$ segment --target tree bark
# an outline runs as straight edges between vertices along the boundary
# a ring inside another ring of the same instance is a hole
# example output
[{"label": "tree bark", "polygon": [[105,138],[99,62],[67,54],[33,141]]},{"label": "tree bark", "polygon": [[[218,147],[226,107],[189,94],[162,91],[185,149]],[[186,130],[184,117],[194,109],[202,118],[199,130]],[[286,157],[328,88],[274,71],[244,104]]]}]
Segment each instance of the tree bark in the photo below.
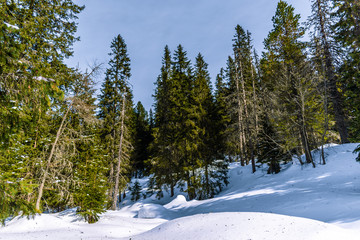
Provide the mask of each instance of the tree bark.
[{"label": "tree bark", "polygon": [[112,208],[110,209],[115,210],[116,210],[118,200],[117,196],[119,193],[119,186],[121,170],[122,153],[123,153],[122,149],[123,145],[124,132],[125,128],[124,125],[125,109],[126,97],[124,93],[123,99],[121,117],[121,126],[120,141],[119,146],[118,159],[116,171],[115,182],[113,197]]},{"label": "tree bark", "polygon": [[244,150],[243,145],[244,147],[243,143],[245,142],[245,136],[243,135],[242,116],[242,111],[241,96],[239,82],[238,69],[236,64],[235,62],[235,64],[236,80],[235,78],[237,94],[238,114],[238,128],[239,146],[239,152],[241,164],[241,166],[245,166],[245,161],[243,155]]},{"label": "tree bark", "polygon": [[57,143],[62,133],[64,126],[65,121],[68,114],[70,110],[71,106],[70,104],[64,116],[63,117],[62,121],[58,130],[57,133],[54,143],[53,143],[51,151],[49,156],[47,162],[45,169],[44,174],[41,180],[41,183],[39,187],[39,191],[35,207],[36,211],[40,212],[40,204],[43,193],[43,191],[50,166],[53,155],[54,154]]}]

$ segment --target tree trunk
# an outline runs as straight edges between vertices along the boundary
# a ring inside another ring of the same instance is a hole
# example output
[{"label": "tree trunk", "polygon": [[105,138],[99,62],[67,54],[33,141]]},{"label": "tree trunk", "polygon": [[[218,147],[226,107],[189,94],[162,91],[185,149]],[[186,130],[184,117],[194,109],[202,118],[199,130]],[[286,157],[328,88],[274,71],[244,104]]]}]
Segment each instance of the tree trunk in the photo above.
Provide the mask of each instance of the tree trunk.
[{"label": "tree trunk", "polygon": [[299,130],[301,138],[301,140],[305,155],[307,164],[308,163],[312,163],[312,164],[315,169],[315,165],[312,157],[311,150],[309,146],[309,142],[307,134],[306,129],[305,123],[303,118],[303,114],[300,114],[302,115],[297,117],[301,118],[297,120],[299,120]]},{"label": "tree trunk", "polygon": [[210,191],[210,186],[209,175],[208,164],[205,164],[205,191],[206,195],[205,198],[209,198],[211,194]]},{"label": "tree trunk", "polygon": [[236,80],[235,78],[237,94],[238,114],[238,128],[239,146],[239,152],[241,164],[241,166],[245,166],[245,161],[243,156],[244,148],[243,148],[245,140],[245,136],[243,135],[242,116],[242,111],[241,96],[239,82],[238,71],[236,63],[235,62],[235,64]]},{"label": "tree trunk", "polygon": [[253,110],[255,118],[255,130],[254,135],[255,143],[253,143],[251,161],[252,159],[252,166],[253,174],[256,170],[255,165],[255,155],[257,155],[256,150],[256,148],[258,144],[257,140],[258,134],[258,120],[257,103],[257,99],[255,87],[255,77],[254,72],[253,65],[251,65],[252,82],[253,92]]},{"label": "tree trunk", "polygon": [[119,193],[119,186],[121,170],[122,152],[123,154],[122,146],[123,148],[124,129],[125,131],[124,123],[125,113],[125,109],[126,97],[124,93],[123,99],[121,117],[121,128],[120,139],[118,157],[117,167],[116,170],[115,183],[113,195],[113,200],[111,209],[114,210],[116,210],[118,200],[117,196]]},{"label": "tree trunk", "polygon": [[51,151],[49,156],[47,162],[43,176],[41,180],[41,183],[39,187],[39,191],[35,207],[36,211],[40,212],[40,204],[43,193],[43,191],[50,166],[53,155],[55,151],[55,148],[60,137],[62,133],[64,126],[65,121],[68,114],[70,110],[71,106],[70,104],[64,116],[63,117],[62,121],[58,130],[57,133],[54,143],[53,143]]}]

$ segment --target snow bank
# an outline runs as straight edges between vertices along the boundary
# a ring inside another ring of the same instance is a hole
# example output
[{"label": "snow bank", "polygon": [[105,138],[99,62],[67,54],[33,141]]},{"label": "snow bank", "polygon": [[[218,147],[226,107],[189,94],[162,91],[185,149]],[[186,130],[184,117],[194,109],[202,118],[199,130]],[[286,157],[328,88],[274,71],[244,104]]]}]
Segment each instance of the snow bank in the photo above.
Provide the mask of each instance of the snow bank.
[{"label": "snow bank", "polygon": [[156,218],[167,219],[171,219],[173,214],[172,212],[163,206],[158,204],[144,204],[144,206],[139,210],[138,214],[138,218],[151,219]]},{"label": "snow bank", "polygon": [[187,202],[185,196],[181,195],[178,195],[176,198],[169,203],[163,206],[168,209],[173,209],[178,208],[185,205]]},{"label": "snow bank", "polygon": [[152,240],[173,240],[194,239],[198,240],[241,239],[250,239],[255,240],[259,239],[278,240],[286,240],[290,239],[295,240],[313,239],[319,240],[358,239],[358,237],[352,232],[333,225],[309,219],[266,213],[210,213],[181,218],[173,220],[158,226],[150,231],[140,235],[131,237],[132,240],[138,240],[143,239]]}]

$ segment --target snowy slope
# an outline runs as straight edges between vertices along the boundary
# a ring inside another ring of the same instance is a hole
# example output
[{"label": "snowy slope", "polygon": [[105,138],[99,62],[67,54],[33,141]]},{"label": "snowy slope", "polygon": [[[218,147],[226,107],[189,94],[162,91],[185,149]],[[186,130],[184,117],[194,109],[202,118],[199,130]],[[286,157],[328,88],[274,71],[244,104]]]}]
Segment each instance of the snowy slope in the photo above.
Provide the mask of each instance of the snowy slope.
[{"label": "snowy slope", "polygon": [[[0,228],[0,239],[143,239],[340,239],[359,239],[360,231],[360,164],[354,160],[356,156],[352,152],[358,144],[331,145],[326,149],[327,165],[318,165],[315,169],[310,166],[301,166],[295,161],[285,166],[281,173],[274,175],[266,175],[266,168],[259,168],[255,174],[251,174],[251,167],[242,167],[235,163],[231,165],[229,173],[230,177],[230,184],[222,193],[212,199],[200,201],[188,201],[181,194],[171,199],[167,196],[159,201],[153,197],[134,203],[128,200],[124,202],[124,206],[118,211],[109,211],[104,214],[98,223],[90,225],[78,219],[74,209],[55,214],[44,214],[33,219],[17,218],[7,223],[6,227]],[[142,178],[141,183],[146,185],[146,180]],[[315,154],[316,161],[319,161],[319,156]]]},{"label": "snowy slope", "polygon": [[355,232],[351,231],[329,224],[304,218],[300,218],[274,214],[264,213],[251,213],[245,212],[243,213],[219,213],[201,214],[177,219],[168,222],[157,227],[152,230],[131,238],[133,240],[139,240],[143,239],[150,240],[192,239],[201,240],[238,239],[258,239],[295,240],[314,239],[318,240],[341,239],[360,239]]}]

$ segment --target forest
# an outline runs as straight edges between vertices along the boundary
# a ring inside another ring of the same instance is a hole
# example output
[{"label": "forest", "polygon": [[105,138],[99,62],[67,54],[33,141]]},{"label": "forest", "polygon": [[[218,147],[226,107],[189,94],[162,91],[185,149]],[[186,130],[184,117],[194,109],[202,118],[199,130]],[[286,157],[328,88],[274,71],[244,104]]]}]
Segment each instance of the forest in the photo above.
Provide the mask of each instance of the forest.
[{"label": "forest", "polygon": [[[228,163],[238,161],[242,166],[251,165],[254,173],[260,164],[268,164],[268,174],[279,174],[282,164],[292,161],[294,155],[300,163],[316,167],[312,151],[319,151],[322,164],[327,164],[323,146],[328,143],[355,143],[360,141],[360,2],[356,0],[312,0],[312,14],[305,23],[300,23],[300,16],[293,7],[283,0],[279,1],[272,20],[273,27],[264,41],[264,50],[260,55],[253,46],[251,32],[239,25],[235,26],[232,42],[232,53],[224,62],[227,67],[220,69],[216,79],[211,81],[205,57],[200,52],[192,63],[181,43],[174,51],[164,46],[162,65],[155,83],[153,110],[146,111],[141,102],[134,103],[131,80],[131,64],[124,35],[115,35],[109,46],[110,59],[103,74],[101,65],[95,65],[85,71],[68,67],[64,61],[73,55],[72,45],[79,40],[76,36],[78,14],[86,7],[75,4],[72,0],[1,0],[0,15],[0,220],[4,223],[7,218],[19,215],[29,216],[45,212],[57,212],[77,206],[77,213],[89,223],[97,222],[100,214],[109,209],[116,210],[125,194],[130,192],[133,201],[155,194],[160,199],[167,190],[173,197],[175,188],[179,188],[186,193],[188,200],[214,198],[228,183]],[[140,183],[129,184],[131,177],[139,178],[150,176],[147,195],[140,195]],[[95,79],[103,75],[100,94],[96,96]]]}]

